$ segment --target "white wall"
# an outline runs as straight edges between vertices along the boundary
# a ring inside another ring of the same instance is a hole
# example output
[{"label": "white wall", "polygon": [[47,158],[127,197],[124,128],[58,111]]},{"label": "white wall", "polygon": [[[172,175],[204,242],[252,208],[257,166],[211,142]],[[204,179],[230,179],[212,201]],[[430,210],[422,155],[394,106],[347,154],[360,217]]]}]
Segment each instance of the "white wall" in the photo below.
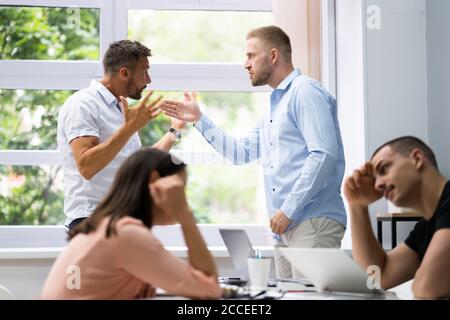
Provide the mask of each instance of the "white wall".
[{"label": "white wall", "polygon": [[[404,135],[414,135],[429,143],[427,97],[428,93],[427,74],[427,66],[426,19],[425,12],[426,0],[366,0],[366,8],[372,5],[378,5],[381,10],[381,30],[366,30],[366,41],[367,119],[368,159],[377,147],[388,140]],[[402,241],[415,223],[398,223],[398,242]],[[374,223],[376,213],[387,211],[386,202],[383,200],[372,206],[371,215]],[[390,247],[390,234],[386,228],[384,231],[385,247]]]},{"label": "white wall", "polygon": [[[364,130],[365,126],[365,92],[364,69],[363,32],[361,26],[363,25],[362,4],[361,0],[338,0],[336,3],[336,66],[337,70],[336,89],[336,95],[338,102],[338,114],[343,142],[346,162],[345,176],[351,174],[352,170],[362,163],[363,163],[366,157],[366,146]],[[351,248],[350,227],[350,219],[348,219],[347,229],[342,244],[342,248]]]},{"label": "white wall", "polygon": [[[429,126],[427,62],[426,15],[426,0],[337,0],[336,4],[337,36],[337,65],[339,113],[346,150],[347,174],[367,160],[378,146],[390,139],[404,135],[414,135],[429,143]],[[373,6],[380,9],[380,28],[369,29],[366,21],[372,17],[372,13],[367,14],[367,8]],[[370,207],[373,228],[375,232],[375,214],[388,211],[386,200],[381,200]],[[413,225],[401,223],[399,227],[399,242],[403,239]],[[390,236],[387,229],[384,232],[385,245],[390,244]]]},{"label": "white wall", "polygon": [[381,30],[366,30],[366,40],[367,108],[367,118],[368,150],[370,154],[380,145],[390,139],[403,135],[414,135],[428,142],[427,76],[426,41],[425,27],[426,23],[425,16],[426,0],[366,0],[366,7],[377,4],[381,10]]},{"label": "white wall", "polygon": [[450,40],[449,32],[450,28],[450,1],[446,0],[428,0],[426,8],[427,26],[427,45],[428,83],[429,97],[428,95],[429,130],[430,144],[436,154],[439,164],[441,170],[446,177],[450,177],[450,146],[449,142],[450,134]]}]

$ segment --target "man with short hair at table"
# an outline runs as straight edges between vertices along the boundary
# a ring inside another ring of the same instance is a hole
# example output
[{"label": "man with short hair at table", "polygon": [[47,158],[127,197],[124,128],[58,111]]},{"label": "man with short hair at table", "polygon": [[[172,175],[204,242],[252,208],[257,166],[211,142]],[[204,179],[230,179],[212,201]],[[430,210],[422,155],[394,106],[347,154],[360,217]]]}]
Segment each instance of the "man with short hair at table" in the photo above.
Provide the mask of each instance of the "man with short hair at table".
[{"label": "man with short hair at table", "polygon": [[[434,153],[423,141],[415,137],[407,136],[388,141],[375,151],[370,161],[354,171],[353,175],[346,179],[344,190],[350,209],[353,257],[365,270],[370,266],[379,266],[381,273],[381,288],[388,289],[397,286],[414,278],[412,286],[414,296],[418,298],[439,298],[450,297],[450,182],[440,173]],[[423,217],[416,225],[404,242],[386,253],[373,234],[369,217],[368,206],[383,196],[399,207],[407,207],[415,210]]]}]

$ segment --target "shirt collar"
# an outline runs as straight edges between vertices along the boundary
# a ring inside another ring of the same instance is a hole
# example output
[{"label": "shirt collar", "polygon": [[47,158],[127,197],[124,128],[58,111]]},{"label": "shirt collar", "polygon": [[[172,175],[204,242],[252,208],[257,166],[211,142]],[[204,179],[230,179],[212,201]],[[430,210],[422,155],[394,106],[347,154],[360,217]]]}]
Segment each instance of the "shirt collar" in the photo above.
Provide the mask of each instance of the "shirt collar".
[{"label": "shirt collar", "polygon": [[286,90],[287,88],[291,83],[297,76],[301,75],[300,69],[294,69],[278,86],[276,89],[277,90]]},{"label": "shirt collar", "polygon": [[105,101],[107,105],[114,105],[114,107],[117,103],[118,102],[116,98],[103,84],[98,81],[94,79],[92,79],[91,83],[91,87],[95,89],[103,98]]}]

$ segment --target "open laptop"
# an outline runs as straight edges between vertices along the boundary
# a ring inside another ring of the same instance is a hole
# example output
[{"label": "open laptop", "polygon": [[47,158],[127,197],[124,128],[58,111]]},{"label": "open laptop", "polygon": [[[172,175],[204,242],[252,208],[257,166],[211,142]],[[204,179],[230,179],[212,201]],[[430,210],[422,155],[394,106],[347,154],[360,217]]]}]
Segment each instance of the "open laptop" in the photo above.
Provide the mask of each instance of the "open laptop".
[{"label": "open laptop", "polygon": [[[244,229],[219,229],[219,231],[227,249],[238,277],[223,277],[219,278],[219,282],[224,282],[229,284],[244,285],[249,281],[247,258],[249,257],[254,253],[254,249],[246,232]],[[269,279],[268,284],[269,287],[274,287],[279,286],[285,288],[305,288],[309,289],[314,286],[306,279],[299,280],[287,279]]]},{"label": "open laptop", "polygon": [[245,284],[249,279],[247,262],[247,258],[251,256],[254,251],[251,243],[245,230],[241,229],[219,229],[220,234],[226,246],[235,269],[238,277],[234,278],[224,278],[224,280],[229,283],[240,284]]},{"label": "open laptop", "polygon": [[346,251],[339,249],[317,249],[295,248],[280,248],[280,252],[307,278],[312,282],[318,291],[323,292],[328,292],[366,294],[382,294],[384,290],[378,289],[369,289],[367,283],[369,275],[354,261]]}]

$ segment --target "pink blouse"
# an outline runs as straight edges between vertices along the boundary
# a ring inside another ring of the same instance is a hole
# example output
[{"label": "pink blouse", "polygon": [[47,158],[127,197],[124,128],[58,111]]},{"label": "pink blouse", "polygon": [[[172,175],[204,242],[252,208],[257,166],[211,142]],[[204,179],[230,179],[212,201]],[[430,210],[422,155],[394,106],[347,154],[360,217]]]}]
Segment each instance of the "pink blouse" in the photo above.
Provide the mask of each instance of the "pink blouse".
[{"label": "pink blouse", "polygon": [[148,228],[143,225],[141,221],[130,217],[124,217],[117,222],[116,227],[117,234],[113,234],[108,238],[104,237],[108,220],[106,217],[95,231],[88,234],[79,234],[72,239],[66,248],[56,260],[47,278],[40,299],[135,299],[154,295],[154,287],[158,287],[170,294],[195,298],[219,298],[221,294],[221,289],[213,276],[208,276],[166,250]]}]

